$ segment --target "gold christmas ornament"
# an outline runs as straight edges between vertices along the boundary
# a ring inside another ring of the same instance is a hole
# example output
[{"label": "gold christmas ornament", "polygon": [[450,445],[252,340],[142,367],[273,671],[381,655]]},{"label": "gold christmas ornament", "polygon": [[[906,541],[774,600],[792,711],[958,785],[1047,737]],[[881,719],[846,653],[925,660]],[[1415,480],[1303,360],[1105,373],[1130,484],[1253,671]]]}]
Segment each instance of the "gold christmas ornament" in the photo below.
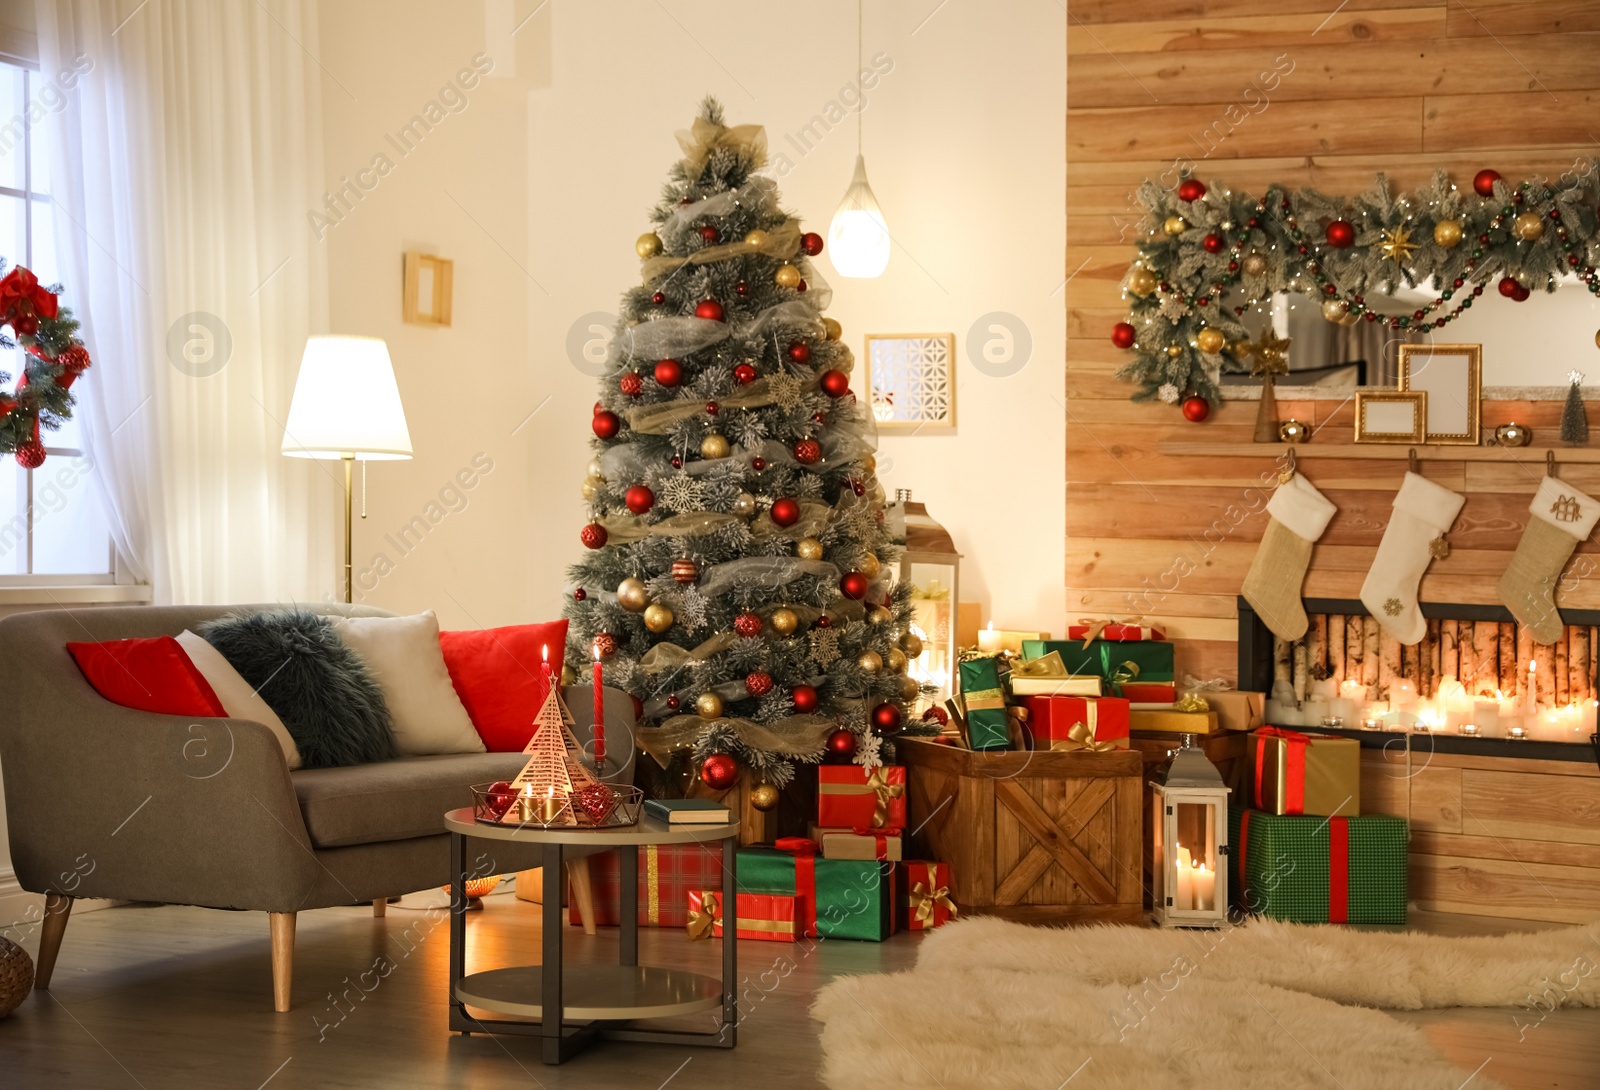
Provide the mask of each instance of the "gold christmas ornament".
[{"label": "gold christmas ornament", "polygon": [[588,476],[599,478],[602,482],[605,480],[601,464],[599,458],[592,458],[587,467],[586,472]]},{"label": "gold christmas ornament", "polygon": [[1529,241],[1536,240],[1542,237],[1545,229],[1543,219],[1538,213],[1530,212],[1525,212],[1516,216],[1513,227],[1513,232],[1517,238]]},{"label": "gold christmas ornament", "polygon": [[1600,330],[1597,330],[1595,336],[1595,342],[1597,347],[1600,347]]},{"label": "gold christmas ornament", "polygon": [[1158,287],[1158,279],[1147,269],[1140,267],[1130,273],[1127,283],[1128,290],[1134,294],[1143,297],[1150,295]]},{"label": "gold christmas ornament", "polygon": [[766,244],[768,240],[768,236],[763,230],[755,229],[746,234],[744,243],[754,249],[758,249]]},{"label": "gold christmas ornament", "polygon": [[1328,299],[1322,304],[1321,313],[1325,320],[1335,323],[1342,323],[1346,316],[1347,312],[1344,304],[1337,299]]},{"label": "gold christmas ornament", "polygon": [[730,452],[730,446],[726,438],[719,434],[713,433],[708,435],[703,439],[700,450],[703,459],[718,459],[727,457]]},{"label": "gold christmas ornament", "polygon": [[629,577],[621,581],[615,590],[618,602],[625,610],[636,613],[643,612],[650,604],[648,591],[643,581],[635,577]]},{"label": "gold christmas ornament", "polygon": [[868,617],[869,622],[876,625],[880,625],[887,624],[893,620],[893,615],[891,611],[882,607],[875,607],[869,612]]},{"label": "gold christmas ornament", "polygon": [[1521,447],[1526,446],[1531,442],[1532,434],[1530,429],[1523,425],[1513,422],[1509,422],[1496,428],[1495,435],[1496,442],[1500,445],[1506,447]]},{"label": "gold christmas ornament", "polygon": [[796,288],[800,282],[801,278],[799,270],[794,266],[785,263],[779,267],[775,274],[775,280],[778,285],[788,288]]},{"label": "gold christmas ornament", "polygon": [[723,713],[723,703],[721,698],[713,692],[706,692],[699,695],[695,701],[695,710],[701,718],[710,720],[720,718]]},{"label": "gold christmas ornament", "polygon": [[1252,253],[1245,256],[1242,263],[1243,270],[1247,275],[1256,276],[1264,275],[1268,268],[1268,259],[1260,253]]},{"label": "gold christmas ornament", "polygon": [[839,340],[842,334],[842,327],[838,321],[830,317],[824,317],[823,320],[826,340],[835,341]]},{"label": "gold christmas ornament", "polygon": [[900,696],[902,700],[908,702],[917,699],[920,694],[920,682],[908,675],[900,679]]},{"label": "gold christmas ornament", "polygon": [[1287,356],[1292,340],[1280,337],[1272,326],[1264,327],[1257,341],[1244,343],[1242,351],[1254,359],[1250,372],[1257,377],[1287,374],[1289,369]]},{"label": "gold christmas ornament", "polygon": [[1310,435],[1308,427],[1300,421],[1291,419],[1282,423],[1278,429],[1280,439],[1287,443],[1298,443],[1306,441]]},{"label": "gold christmas ornament", "polygon": [[653,232],[647,232],[639,236],[636,241],[636,253],[642,259],[647,259],[659,254],[662,248],[662,243],[659,237]]},{"label": "gold christmas ornament", "polygon": [[798,627],[798,615],[788,608],[780,608],[771,615],[769,622],[774,631],[781,635],[791,635]]},{"label": "gold christmas ornament", "polygon": [[890,671],[897,674],[906,672],[908,666],[908,659],[905,653],[899,648],[891,648],[887,660],[887,664]]},{"label": "gold christmas ornament", "polygon": [[763,783],[755,786],[752,790],[750,796],[751,805],[757,810],[763,812],[770,812],[777,806],[779,799],[778,789],[772,785]]},{"label": "gold christmas ornament", "polygon": [[575,669],[570,665],[563,665],[560,676],[562,686],[568,686],[576,684],[577,680],[577,675]]},{"label": "gold christmas ornament", "polygon": [[1226,337],[1221,331],[1207,327],[1198,332],[1196,339],[1197,345],[1201,351],[1210,354],[1219,353],[1226,345]]},{"label": "gold christmas ornament", "polygon": [[901,639],[900,643],[906,654],[913,659],[923,652],[924,647],[923,640],[916,633],[908,631]]},{"label": "gold christmas ornament", "polygon": [[1457,245],[1463,238],[1464,230],[1462,222],[1458,220],[1441,220],[1435,224],[1433,235],[1435,242],[1442,247],[1449,249]]},{"label": "gold christmas ornament", "polygon": [[1174,215],[1166,218],[1163,227],[1164,232],[1169,236],[1177,236],[1182,234],[1189,226],[1182,217]]},{"label": "gold christmas ornament", "polygon": [[863,649],[858,656],[857,664],[863,672],[870,674],[875,674],[881,671],[884,665],[882,657],[876,651],[869,649]]},{"label": "gold christmas ornament", "polygon": [[[865,475],[869,477],[875,475],[876,469],[876,461],[875,456],[871,453],[867,453],[861,458],[861,462]],[[1597,344],[1600,344],[1600,332],[1597,332]]]},{"label": "gold christmas ornament", "polygon": [[1380,252],[1382,257],[1402,264],[1410,259],[1416,246],[1411,240],[1411,231],[1404,227],[1397,227],[1383,232],[1380,241]]},{"label": "gold christmas ornament", "polygon": [[822,543],[814,538],[807,537],[800,540],[796,546],[796,553],[799,558],[809,560],[821,560],[824,556],[824,549]]},{"label": "gold christmas ornament", "polygon": [[741,493],[736,496],[731,509],[733,514],[748,518],[756,512],[756,502],[754,496],[748,493]]},{"label": "gold christmas ornament", "polygon": [[857,566],[857,570],[869,579],[875,579],[881,570],[881,564],[878,558],[872,553],[865,553]]},{"label": "gold christmas ornament", "polygon": [[594,500],[605,483],[603,478],[591,476],[585,479],[581,488],[583,498],[590,501]]},{"label": "gold christmas ornament", "polygon": [[1172,345],[1168,347],[1167,352],[1168,356],[1172,358],[1176,358],[1180,356],[1183,350],[1181,346],[1177,345]]},{"label": "gold christmas ornament", "polygon": [[658,603],[654,603],[646,607],[643,613],[643,617],[646,627],[653,633],[659,634],[670,628],[674,622],[674,615],[670,609]]}]

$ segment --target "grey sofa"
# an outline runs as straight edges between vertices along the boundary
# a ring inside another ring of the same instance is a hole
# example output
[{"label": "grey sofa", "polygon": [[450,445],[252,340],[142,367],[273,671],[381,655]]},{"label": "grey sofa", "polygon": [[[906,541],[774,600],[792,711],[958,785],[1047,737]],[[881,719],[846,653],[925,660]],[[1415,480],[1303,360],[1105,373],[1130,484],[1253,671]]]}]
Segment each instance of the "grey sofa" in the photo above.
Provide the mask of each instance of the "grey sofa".
[{"label": "grey sofa", "polygon": [[[357,767],[290,771],[270,730],[255,721],[162,716],[112,704],[91,688],[64,645],[68,642],[172,635],[234,610],[277,607],[120,607],[23,613],[0,619],[0,686],[9,707],[0,719],[0,751],[12,861],[22,888],[47,895],[35,981],[47,989],[74,898],[104,898],[269,912],[275,1010],[289,1010],[295,913],[304,910],[371,903],[379,916],[390,896],[445,885],[450,879],[448,836],[441,830],[444,811],[470,804],[469,784],[513,778],[526,758],[504,753],[412,757]],[[610,761],[607,779],[631,783],[634,751],[632,701],[620,691],[607,690],[605,703]],[[538,848],[487,840],[472,847],[474,874],[508,873],[541,865]],[[592,695],[575,688],[568,699],[580,741],[592,736]],[[381,610],[339,605],[319,612],[385,616]]]}]

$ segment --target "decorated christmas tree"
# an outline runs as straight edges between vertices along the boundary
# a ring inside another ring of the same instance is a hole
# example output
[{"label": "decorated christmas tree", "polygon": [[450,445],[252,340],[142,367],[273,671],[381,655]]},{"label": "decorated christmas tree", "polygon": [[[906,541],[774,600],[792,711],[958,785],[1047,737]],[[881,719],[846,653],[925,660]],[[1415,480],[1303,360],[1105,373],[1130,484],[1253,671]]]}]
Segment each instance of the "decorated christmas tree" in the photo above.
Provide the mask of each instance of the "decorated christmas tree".
[{"label": "decorated christmas tree", "polygon": [[905,676],[910,587],[891,586],[890,532],[874,465],[874,421],[848,388],[853,362],[837,322],[822,316],[831,294],[811,259],[822,251],[822,239],[781,208],[759,125],[725,126],[721,106],[708,98],[690,130],[677,134],[683,150],[651,215],[655,228],[637,239],[641,282],[626,291],[593,419],[595,456],[582,489],[591,515],[580,536],[590,552],[572,570],[567,666],[583,674],[599,651],[607,683],[632,693],[641,708],[640,746],[663,762],[688,752],[711,787],[729,787],[743,765],[777,788],[789,781],[796,761],[816,761],[828,750],[873,763],[884,737],[898,732],[917,684]]}]

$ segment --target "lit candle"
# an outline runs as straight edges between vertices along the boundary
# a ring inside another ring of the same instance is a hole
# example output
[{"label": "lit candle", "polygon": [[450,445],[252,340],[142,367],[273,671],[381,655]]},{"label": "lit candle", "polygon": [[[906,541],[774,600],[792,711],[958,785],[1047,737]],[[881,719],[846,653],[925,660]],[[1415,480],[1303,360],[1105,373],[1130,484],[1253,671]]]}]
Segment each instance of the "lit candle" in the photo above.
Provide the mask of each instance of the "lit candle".
[{"label": "lit candle", "polygon": [[545,797],[538,799],[538,811],[539,819],[543,824],[548,825],[555,822],[565,801],[555,795],[555,788],[553,784],[548,786]]},{"label": "lit candle", "polygon": [[1473,721],[1479,732],[1485,736],[1494,734],[1498,729],[1500,721],[1500,704],[1495,700],[1484,698],[1475,701],[1473,709]]},{"label": "lit candle", "polygon": [[1193,907],[1200,911],[1210,911],[1214,909],[1216,875],[1202,862],[1193,867],[1192,888],[1194,902]]},{"label": "lit candle", "polygon": [[1176,868],[1177,878],[1173,907],[1177,910],[1184,911],[1192,910],[1194,903],[1193,883],[1194,879],[1194,872],[1192,867],[1180,859]]},{"label": "lit candle", "polygon": [[594,709],[593,738],[595,764],[597,768],[603,765],[606,759],[604,721],[604,706],[602,672],[600,649],[597,645],[594,649],[593,679],[594,693],[593,699]]},{"label": "lit candle", "polygon": [[1528,679],[1525,694],[1527,698],[1527,710],[1531,713],[1536,713],[1538,709],[1538,690],[1537,665],[1535,661],[1530,661],[1528,665]]},{"label": "lit candle", "polygon": [[1460,727],[1460,733],[1464,736],[1475,737],[1479,735],[1479,729],[1475,723],[1463,723]]},{"label": "lit candle", "polygon": [[1526,729],[1520,725],[1511,725],[1507,731],[1508,737],[1514,740],[1524,740],[1528,737]]},{"label": "lit candle", "polygon": [[1001,646],[1001,633],[995,630],[992,620],[986,628],[978,633],[978,647],[980,652],[987,654],[997,654]]},{"label": "lit candle", "polygon": [[525,823],[535,820],[536,811],[534,789],[532,783],[527,783],[518,797],[518,810],[519,820]]}]

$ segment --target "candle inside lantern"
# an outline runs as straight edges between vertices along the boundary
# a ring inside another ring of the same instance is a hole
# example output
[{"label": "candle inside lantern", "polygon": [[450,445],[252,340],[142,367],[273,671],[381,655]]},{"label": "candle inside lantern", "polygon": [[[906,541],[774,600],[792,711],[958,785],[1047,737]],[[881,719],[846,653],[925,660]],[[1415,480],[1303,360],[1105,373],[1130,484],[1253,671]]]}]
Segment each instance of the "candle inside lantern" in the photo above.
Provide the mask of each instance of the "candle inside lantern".
[{"label": "candle inside lantern", "polygon": [[547,825],[555,822],[565,801],[555,795],[555,785],[548,786],[544,797],[538,799],[538,814],[540,822]]},{"label": "candle inside lantern", "polygon": [[593,695],[594,713],[593,734],[594,758],[597,769],[603,765],[606,759],[604,719],[604,706],[601,655],[600,649],[597,645],[594,650],[593,681]]},{"label": "candle inside lantern", "polygon": [[1177,910],[1188,911],[1194,907],[1194,871],[1185,857],[1189,854],[1187,849],[1180,849],[1181,854],[1176,867],[1176,885],[1173,908]]},{"label": "candle inside lantern", "polygon": [[1193,908],[1199,911],[1210,911],[1214,909],[1216,873],[1206,867],[1205,863],[1201,862],[1194,867],[1192,872]]},{"label": "candle inside lantern", "polygon": [[985,629],[978,631],[978,647],[980,652],[991,655],[999,653],[1001,647],[1001,633],[995,629],[992,620]]}]

